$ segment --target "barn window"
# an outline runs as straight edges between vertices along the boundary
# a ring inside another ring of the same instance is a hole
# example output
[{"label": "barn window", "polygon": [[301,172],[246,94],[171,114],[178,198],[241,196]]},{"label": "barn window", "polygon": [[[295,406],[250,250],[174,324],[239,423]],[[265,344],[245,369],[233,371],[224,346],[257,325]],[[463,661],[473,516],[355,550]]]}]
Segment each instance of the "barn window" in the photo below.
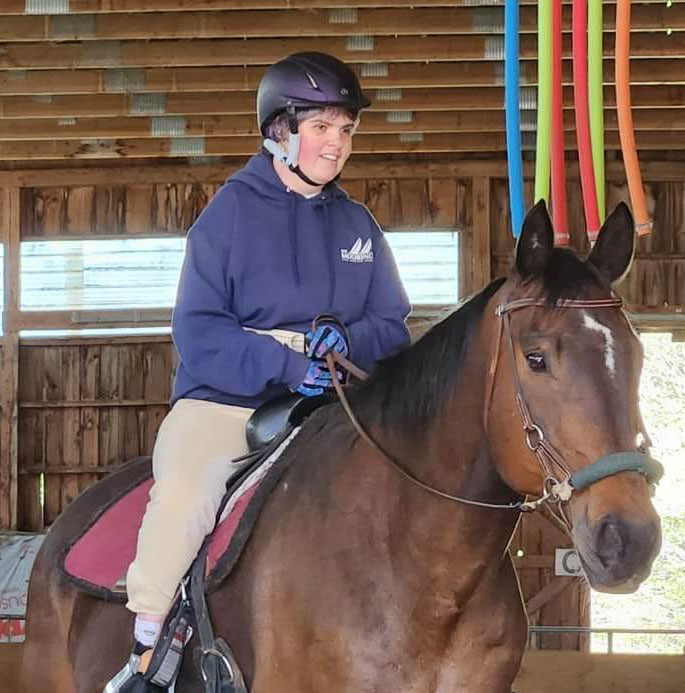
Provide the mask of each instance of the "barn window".
[{"label": "barn window", "polygon": [[[79,310],[172,307],[174,300],[185,244],[184,237],[152,238],[57,241],[25,241],[21,247],[21,310]],[[457,233],[448,231],[408,232],[388,232],[387,237],[412,303],[417,304],[453,304],[457,302]]]},{"label": "barn window", "polygon": [[21,243],[21,310],[62,310],[165,307],[173,304],[184,248],[183,237],[142,239],[55,241],[27,241]]},{"label": "barn window", "polygon": [[439,305],[456,304],[458,300],[458,234],[451,230],[415,231],[417,232],[397,231],[390,229],[386,236],[398,266],[399,272],[411,301],[415,305],[423,305],[430,304]]}]

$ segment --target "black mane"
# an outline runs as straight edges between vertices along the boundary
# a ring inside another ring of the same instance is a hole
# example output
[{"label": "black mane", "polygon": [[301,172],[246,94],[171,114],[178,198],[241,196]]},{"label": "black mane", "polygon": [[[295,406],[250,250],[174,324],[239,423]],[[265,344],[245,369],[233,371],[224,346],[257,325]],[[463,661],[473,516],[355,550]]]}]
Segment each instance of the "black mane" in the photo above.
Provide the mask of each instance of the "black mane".
[{"label": "black mane", "polygon": [[[378,363],[367,381],[350,393],[354,410],[363,422],[380,424],[383,428],[411,433],[420,431],[441,411],[447,400],[455,391],[471,336],[482,318],[486,304],[507,279],[499,277],[443,320],[435,325],[415,343],[393,356]],[[537,277],[529,277],[527,281],[540,280],[540,295],[546,299],[550,310],[558,299],[583,297],[599,287],[610,290],[601,275],[588,263],[583,262],[571,250],[556,248],[552,252],[543,272]]]},{"label": "black mane", "polygon": [[471,333],[482,317],[486,304],[504,282],[505,278],[498,278],[442,321],[436,324],[415,343],[393,356],[378,363],[367,380],[352,394],[353,407],[363,421],[380,423],[382,427],[406,431],[419,430],[434,418],[444,405],[447,399],[455,390]]}]

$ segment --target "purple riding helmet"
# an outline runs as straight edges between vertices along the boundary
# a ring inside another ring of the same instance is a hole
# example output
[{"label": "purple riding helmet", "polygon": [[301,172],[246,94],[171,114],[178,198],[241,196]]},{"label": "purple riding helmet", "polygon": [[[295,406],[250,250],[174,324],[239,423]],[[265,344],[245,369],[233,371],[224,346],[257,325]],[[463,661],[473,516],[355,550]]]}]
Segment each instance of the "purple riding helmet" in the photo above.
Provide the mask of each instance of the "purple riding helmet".
[{"label": "purple riding helmet", "polygon": [[[330,55],[317,52],[294,53],[271,66],[264,75],[259,85],[257,97],[257,112],[260,131],[265,138],[264,148],[284,163],[308,184],[317,185],[299,170],[298,163],[299,137],[296,113],[297,109],[335,107],[344,109],[356,114],[372,103],[363,93],[356,75],[345,63]],[[266,131],[269,124],[281,113],[287,113],[290,132],[289,152],[285,152],[277,142],[268,138]]]}]

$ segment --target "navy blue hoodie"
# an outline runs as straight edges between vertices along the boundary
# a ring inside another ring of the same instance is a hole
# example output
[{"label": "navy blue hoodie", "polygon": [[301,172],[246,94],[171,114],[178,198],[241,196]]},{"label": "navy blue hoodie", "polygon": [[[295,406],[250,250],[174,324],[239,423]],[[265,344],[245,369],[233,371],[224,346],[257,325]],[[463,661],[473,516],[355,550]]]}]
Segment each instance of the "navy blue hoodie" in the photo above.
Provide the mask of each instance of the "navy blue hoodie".
[{"label": "navy blue hoodie", "polygon": [[190,229],[172,322],[172,336],[180,357],[171,403],[180,398],[202,399],[252,408],[301,384],[309,363],[306,357],[266,336],[243,329],[282,329],[306,333],[315,315],[332,313],[346,325],[350,335],[352,360],[365,370],[409,342],[405,320],[411,308],[386,241],[366,207],[351,200],[336,184],[329,184],[315,197],[307,198],[286,188],[274,169],[270,155],[256,155],[219,190]]}]

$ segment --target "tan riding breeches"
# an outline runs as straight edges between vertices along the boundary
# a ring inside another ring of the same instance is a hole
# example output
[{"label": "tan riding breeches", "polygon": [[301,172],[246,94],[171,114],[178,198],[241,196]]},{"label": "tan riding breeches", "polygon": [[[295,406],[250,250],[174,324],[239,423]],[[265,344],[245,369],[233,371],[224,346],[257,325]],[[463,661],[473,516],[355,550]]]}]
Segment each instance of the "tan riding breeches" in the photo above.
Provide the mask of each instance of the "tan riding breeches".
[{"label": "tan riding breeches", "polygon": [[[128,609],[134,612],[162,616],[167,613],[183,576],[188,570],[206,535],[212,531],[227,481],[246,464],[231,464],[231,460],[247,453],[246,424],[253,410],[201,400],[182,399],[177,401],[160,426],[153,452],[153,470],[154,482],[138,538],[137,553],[127,572]],[[301,353],[304,349],[304,339],[302,333],[274,330],[267,333],[281,343]]]},{"label": "tan riding breeches", "polygon": [[137,554],[127,573],[128,608],[137,613],[165,615],[171,605],[179,584],[197,553],[206,535],[212,531],[227,480],[242,468],[242,464],[231,464],[230,460],[247,452],[245,429],[246,423],[253,410],[200,400],[182,399],[177,401],[160,426],[153,453],[153,467],[154,483],[138,537]]}]

